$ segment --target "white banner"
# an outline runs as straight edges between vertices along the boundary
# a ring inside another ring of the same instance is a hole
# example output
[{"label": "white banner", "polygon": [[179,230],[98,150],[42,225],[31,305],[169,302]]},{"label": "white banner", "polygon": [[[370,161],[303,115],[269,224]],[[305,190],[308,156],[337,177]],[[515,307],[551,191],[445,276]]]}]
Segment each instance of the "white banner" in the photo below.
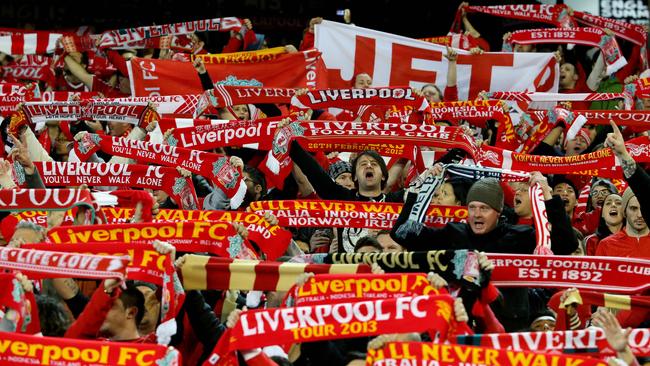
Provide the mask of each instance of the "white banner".
[{"label": "white banner", "polygon": [[[352,86],[354,75],[366,72],[373,78],[373,87],[390,86],[408,86],[419,88],[426,83],[434,83],[443,89],[446,83],[447,61],[443,56],[446,52],[445,47],[405,37],[359,27],[328,21],[324,21],[315,28],[315,47],[322,52],[322,58],[327,68],[329,88],[346,88]],[[557,92],[559,81],[559,68],[552,53],[485,53],[481,55],[470,55],[467,51],[457,50],[459,56],[457,62],[457,82],[460,100],[467,100],[469,95],[473,98],[481,91],[524,91]]]}]

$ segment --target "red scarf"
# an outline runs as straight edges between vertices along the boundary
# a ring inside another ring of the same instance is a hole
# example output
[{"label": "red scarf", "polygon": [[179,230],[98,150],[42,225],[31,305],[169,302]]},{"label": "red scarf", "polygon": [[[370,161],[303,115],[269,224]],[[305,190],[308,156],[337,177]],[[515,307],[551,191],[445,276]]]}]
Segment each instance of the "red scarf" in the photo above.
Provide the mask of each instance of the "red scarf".
[{"label": "red scarf", "polygon": [[191,179],[182,177],[176,169],[164,167],[132,164],[53,162],[33,162],[44,183],[48,187],[55,186],[77,186],[83,184],[91,186],[113,186],[127,188],[131,187],[148,188],[155,190],[161,190],[168,194],[172,199],[185,209],[196,209],[198,200]]},{"label": "red scarf", "polygon": [[[628,63],[627,62],[620,49],[614,37],[608,35],[600,28],[564,28],[560,29],[543,29],[519,30],[512,33],[506,43],[527,44],[564,43],[578,44],[600,48],[604,61],[607,66],[606,71],[608,75],[612,74]],[[503,49],[506,51],[512,51],[511,45],[508,49]]]},{"label": "red scarf", "polygon": [[130,260],[126,269],[126,279],[148,282],[162,287],[160,321],[165,322],[175,318],[182,305],[185,295],[178,279],[172,258],[168,254],[163,255],[157,252],[151,244],[138,244],[119,242],[111,243],[59,244],[29,244],[22,246],[25,248],[72,253],[79,253],[120,257],[128,256]]},{"label": "red scarf", "polygon": [[54,278],[61,277],[87,278],[94,279],[115,278],[121,280],[125,279],[125,271],[129,261],[129,257],[122,257],[73,253],[4,247],[0,249],[0,267],[19,271],[32,279]]},{"label": "red scarf", "polygon": [[83,100],[90,99],[96,99],[100,95],[96,92],[86,92],[64,91],[44,91],[40,99],[45,102],[64,101],[70,101],[74,98],[78,97]]},{"label": "red scarf", "polygon": [[650,287],[650,283],[647,279],[650,274],[650,260],[642,259],[602,257],[566,256],[541,257],[536,255],[508,254],[488,254],[489,258],[494,261],[495,267],[491,277],[491,283],[498,287],[522,287],[575,288],[620,293],[638,293]]},{"label": "red scarf", "polygon": [[195,116],[200,115],[209,107],[219,108],[236,105],[260,103],[261,104],[278,104],[289,103],[294,95],[296,94],[296,90],[292,88],[266,88],[242,86],[233,86],[215,85],[214,89],[210,89],[204,92],[199,100]]},{"label": "red scarf", "polygon": [[539,255],[545,255],[549,256],[553,254],[551,247],[550,225],[547,217],[543,191],[539,183],[529,186],[529,192],[531,208],[533,214],[537,245],[534,251],[534,254]]},{"label": "red scarf", "polygon": [[3,333],[3,338],[0,342],[0,360],[11,360],[11,365],[32,365],[36,364],[45,365],[55,364],[63,366],[118,365],[145,364],[143,363],[174,365],[181,365],[181,356],[177,350],[172,347],[142,343],[110,342],[95,340],[85,340],[54,337],[46,337],[27,335],[15,333]]},{"label": "red scarf", "polygon": [[127,139],[121,137],[105,136],[94,134],[86,134],[81,141],[75,141],[75,150],[80,160],[85,161],[96,151],[101,150],[111,155],[126,157],[134,159],[138,161],[174,167],[180,166],[192,172],[208,178],[220,188],[231,200],[231,207],[235,209],[242,203],[246,192],[246,185],[242,178],[242,173],[230,164],[228,157],[217,154],[165,145]]},{"label": "red scarf", "polygon": [[80,101],[62,102],[29,102],[24,105],[22,109],[29,120],[33,124],[51,121],[70,121],[87,120],[118,121],[131,124],[145,128],[153,121],[158,121],[160,117],[157,112],[150,107],[147,103],[131,103],[107,101],[85,100]]},{"label": "red scarf", "polygon": [[[569,15],[565,5],[545,5],[523,4],[521,5],[476,6],[467,6],[463,8],[467,12],[478,12],[491,15],[513,19],[517,19],[552,24],[559,28],[566,28],[575,27],[575,21]],[[461,25],[460,19],[461,9],[458,9],[451,31],[460,31]]]},{"label": "red scarf", "polygon": [[[162,132],[164,132],[172,128],[176,129],[210,125],[218,125],[223,124],[229,122],[228,120],[210,119],[202,118],[198,119],[190,118],[161,118],[158,124]],[[190,115],[193,113],[194,109],[192,109]],[[200,96],[196,96],[197,101]]]},{"label": "red scarf", "polygon": [[[189,221],[210,222],[236,222],[244,224],[248,230],[248,239],[256,243],[265,255],[267,260],[274,260],[284,254],[291,240],[292,236],[291,232],[282,228],[283,225],[279,225],[271,226],[262,216],[255,213],[249,212],[220,211],[214,210],[207,211],[193,210],[179,210],[163,209],[153,218],[153,222],[185,222]],[[103,208],[101,212],[105,215],[108,224],[115,224],[124,223],[133,216],[133,209],[117,208]]]},{"label": "red scarf", "polygon": [[613,31],[618,36],[634,43],[639,46],[643,46],[646,44],[647,34],[643,26],[641,25],[629,23],[621,20],[603,17],[579,11],[574,11],[573,14],[574,19],[583,24],[593,27],[607,28]]},{"label": "red scarf", "polygon": [[250,244],[239,236],[232,224],[224,222],[213,222],[191,221],[189,222],[163,223],[115,224],[109,225],[65,226],[56,227],[48,231],[48,238],[56,244],[66,243],[111,242],[137,243],[146,244],[158,240],[165,241],[174,245],[179,252],[206,252],[225,257],[249,258],[254,257]]},{"label": "red scarf", "polygon": [[54,73],[49,65],[30,65],[10,64],[2,67],[2,78],[9,81],[26,80],[43,81],[50,85],[54,85]]},{"label": "red scarf", "polygon": [[192,62],[196,59],[202,59],[205,64],[229,64],[252,63],[264,62],[274,60],[279,56],[287,53],[285,47],[276,47],[272,48],[252,51],[237,52],[217,54],[197,54],[191,55],[190,60]]},{"label": "red scarf", "polygon": [[[551,354],[572,353],[592,353],[601,357],[605,355],[615,355],[615,351],[611,349],[602,329],[597,327],[572,331],[534,332],[516,332],[497,334],[458,335],[453,341],[460,344],[477,345],[503,350],[510,349],[517,351],[534,351],[547,352]],[[636,356],[650,356],[650,329],[633,329],[629,338],[629,345]]]},{"label": "red scarf", "polygon": [[241,261],[223,258],[194,255],[189,255],[181,270],[183,285],[186,290],[195,290],[218,289],[273,291],[288,291],[294,284],[299,275],[310,272],[315,274],[370,273],[370,266],[363,264],[316,264],[245,260]]},{"label": "red scarf", "polygon": [[444,366],[451,366],[469,364],[480,364],[496,366],[501,365],[543,365],[566,366],[578,365],[583,366],[607,366],[607,362],[597,359],[572,355],[556,354],[552,355],[544,352],[505,350],[482,347],[447,344],[436,344],[420,342],[389,342],[379,349],[369,349],[366,361],[366,366],[401,365],[425,365],[434,364]]},{"label": "red scarf", "polygon": [[229,329],[223,334],[209,359],[203,365],[229,365],[236,364],[236,357],[234,351],[252,349],[269,345],[298,343],[371,336],[387,333],[421,332],[427,330],[442,333],[442,339],[446,339],[448,332],[452,333],[455,329],[456,323],[453,317],[453,299],[449,295],[434,296],[399,297],[394,299],[297,307],[247,311],[242,313],[240,319],[233,328]]},{"label": "red scarf", "polygon": [[430,113],[433,120],[444,120],[457,122],[461,120],[466,120],[475,125],[481,127],[485,127],[487,119],[495,119],[501,122],[505,117],[503,109],[503,102],[496,100],[476,100],[474,101],[434,102],[430,103],[431,109]]},{"label": "red scarf", "polygon": [[[28,100],[29,96],[27,86],[22,83],[0,83],[0,116],[9,116],[17,109],[19,104]],[[37,84],[35,85],[40,95],[40,91]]]},{"label": "red scarf", "polygon": [[91,216],[90,222],[94,221],[95,213],[92,196],[88,190],[68,189],[16,189],[12,190],[4,189],[0,191],[0,211],[22,211],[45,210],[66,210],[78,206],[85,206],[88,210]]},{"label": "red scarf", "polygon": [[16,273],[0,273],[0,285],[4,290],[0,295],[0,308],[6,316],[8,309],[15,310],[17,317],[13,319],[5,319],[0,315],[0,320],[10,321],[13,326],[13,332],[35,334],[40,332],[40,322],[38,314],[38,309],[33,292],[26,292],[22,286],[20,281],[16,278]]},{"label": "red scarf", "polygon": [[446,36],[431,37],[425,38],[419,38],[418,40],[430,43],[449,46],[455,48],[459,49],[468,50],[472,48],[477,47],[478,43],[474,39],[474,38],[461,33],[451,33]]},{"label": "red scarf", "polygon": [[[137,97],[111,98],[100,98],[95,100],[99,101],[129,103],[140,102],[149,103],[154,106],[157,113],[162,116],[171,117],[191,117],[195,112],[200,95],[186,94],[188,95],[169,95],[159,96]],[[163,132],[167,129],[162,128]],[[162,119],[158,119],[159,123]]]},{"label": "red scarf", "polygon": [[288,292],[294,300],[294,306],[309,306],[378,299],[388,299],[405,296],[438,295],[439,291],[432,286],[424,273],[416,274],[412,273],[402,274],[391,273],[389,274],[356,274],[352,275],[330,274],[321,274],[311,277],[301,286],[294,285]]},{"label": "red scarf", "polygon": [[232,17],[217,18],[159,25],[138,27],[139,28],[127,28],[108,31],[103,32],[100,36],[98,47],[103,48],[115,48],[130,43],[144,40],[145,39],[170,35],[190,34],[196,31],[200,32],[207,31],[223,31],[238,30],[243,26],[239,19]]},{"label": "red scarf", "polygon": [[607,178],[622,178],[622,171],[620,165],[612,150],[608,148],[590,153],[573,156],[566,156],[562,157],[552,156],[531,155],[509,151],[487,145],[483,145],[477,155],[476,162],[484,166],[519,171],[539,171],[544,174],[566,174],[589,175]]},{"label": "red scarf", "polygon": [[288,153],[289,145],[294,138],[310,151],[360,151],[371,149],[384,156],[399,157],[405,157],[412,161],[418,162],[416,146],[431,146],[443,148],[461,148],[473,154],[475,150],[474,142],[458,127],[393,123],[376,123],[311,121],[309,122],[294,122],[278,130],[274,136],[272,149],[265,159],[264,164],[260,164],[259,169],[266,173],[267,180],[273,182],[275,186],[281,188],[286,177],[290,172],[293,164]]},{"label": "red scarf", "polygon": [[[394,203],[310,200],[308,201],[294,200],[286,201],[254,201],[249,205],[249,209],[260,214],[271,212],[278,218],[280,226],[299,227],[338,227],[365,228],[383,230],[391,230],[402,208],[402,204]],[[427,227],[443,227],[449,222],[464,222],[467,216],[467,208],[459,206],[444,206],[430,205],[423,222]]]}]

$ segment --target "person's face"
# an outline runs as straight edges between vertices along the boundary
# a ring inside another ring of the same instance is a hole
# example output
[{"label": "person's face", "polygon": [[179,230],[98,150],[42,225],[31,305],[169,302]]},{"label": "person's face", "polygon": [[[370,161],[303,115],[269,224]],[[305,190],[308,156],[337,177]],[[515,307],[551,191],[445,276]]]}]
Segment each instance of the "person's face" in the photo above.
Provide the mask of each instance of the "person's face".
[{"label": "person's face", "polygon": [[371,87],[372,83],[372,79],[369,75],[365,73],[361,73],[356,76],[354,84],[354,88],[363,89]]},{"label": "person's face", "polygon": [[563,63],[560,68],[560,81],[559,83],[561,88],[573,88],[573,87],[578,79],[578,76],[575,69],[574,65],[567,63]]},{"label": "person's face", "polygon": [[353,189],[355,188],[351,173],[348,172],[340,174],[337,178],[336,176],[335,182],[341,186],[342,186],[349,189]]},{"label": "person's face", "polygon": [[383,234],[378,236],[377,235],[377,240],[380,244],[382,247],[382,252],[386,253],[397,252],[404,252],[405,250],[401,245],[397,243],[387,234]]},{"label": "person's face", "polygon": [[467,221],[471,229],[475,234],[480,235],[488,233],[494,229],[497,225],[499,214],[499,212],[495,210],[485,203],[476,201],[473,201],[468,203],[468,216]]},{"label": "person's face", "polygon": [[583,152],[588,146],[587,142],[584,138],[580,136],[575,136],[577,137],[567,142],[566,151],[566,155],[569,156],[577,155]]},{"label": "person's face", "polygon": [[583,127],[589,131],[589,136],[592,142],[595,139],[598,131],[596,125],[586,125]]},{"label": "person's face", "polygon": [[244,104],[239,104],[241,105],[234,105],[232,108],[238,120],[250,120],[250,113],[248,109],[248,106]]},{"label": "person's face", "polygon": [[624,218],[623,214],[622,199],[620,195],[616,194],[609,194],[604,201],[602,211],[602,216],[605,221],[607,225],[616,226],[621,224]]},{"label": "person's face", "polygon": [[255,201],[259,199],[262,193],[262,186],[253,180],[248,172],[244,172],[243,175],[243,180],[244,180],[247,187],[247,195],[250,199],[251,201]]},{"label": "person's face", "polygon": [[647,225],[644,219],[641,214],[640,205],[636,197],[632,197],[629,201],[626,210],[625,208],[626,221],[626,225],[631,227],[638,232],[643,231],[647,229]]},{"label": "person's face", "polygon": [[156,328],[157,322],[160,315],[160,301],[157,299],[155,291],[150,288],[146,286],[138,286],[137,289],[143,293],[145,300],[145,313],[138,328],[139,333],[143,335],[149,334],[154,332]]},{"label": "person's face", "polygon": [[117,298],[114,302],[112,307],[108,312],[104,321],[100,327],[100,333],[110,337],[110,336],[114,335],[126,324],[128,320],[135,319],[135,314],[137,313],[137,309],[133,307],[129,309],[125,309],[121,299]]},{"label": "person's face", "polygon": [[597,186],[593,188],[591,192],[591,202],[593,207],[603,207],[603,202],[604,204],[605,199],[610,193],[609,189],[607,187],[600,185]]},{"label": "person's face", "polygon": [[440,187],[434,194],[431,203],[438,205],[459,205],[460,201],[456,199],[454,192],[453,187],[450,183],[443,183]]},{"label": "person's face", "polygon": [[644,110],[650,110],[650,98],[641,98],[643,109]]},{"label": "person's face", "polygon": [[382,171],[379,162],[372,157],[368,155],[362,155],[356,162],[356,180],[359,184],[359,186],[367,189],[372,188],[380,187],[383,177]]},{"label": "person's face", "polygon": [[19,228],[15,230],[15,231],[11,239],[11,241],[15,240],[22,239],[24,243],[40,243],[45,239],[43,234],[32,229],[26,228]]},{"label": "person's face", "polygon": [[545,319],[541,320],[536,320],[532,323],[530,328],[534,332],[539,332],[554,331],[556,324],[557,323],[553,320],[549,319]]},{"label": "person's face", "polygon": [[440,102],[442,99],[440,93],[437,89],[432,86],[426,86],[426,87],[422,89],[422,93],[427,100],[427,101],[432,102]]},{"label": "person's face", "polygon": [[112,136],[121,137],[131,129],[131,124],[123,122],[118,122],[110,121],[107,123],[109,131],[109,135]]},{"label": "person's face", "polygon": [[369,246],[363,246],[357,249],[356,253],[380,253],[382,252],[378,249],[372,246],[368,245]]},{"label": "person's face", "polygon": [[566,183],[558,183],[553,189],[553,194],[558,195],[563,201],[565,205],[565,209],[568,214],[572,213],[573,210],[577,203],[576,194],[572,186]]},{"label": "person's face", "polygon": [[513,187],[515,191],[514,199],[513,204],[515,212],[519,217],[524,217],[524,218],[532,216],[532,210],[529,192],[528,193],[529,188],[528,184],[524,183],[515,183]]}]

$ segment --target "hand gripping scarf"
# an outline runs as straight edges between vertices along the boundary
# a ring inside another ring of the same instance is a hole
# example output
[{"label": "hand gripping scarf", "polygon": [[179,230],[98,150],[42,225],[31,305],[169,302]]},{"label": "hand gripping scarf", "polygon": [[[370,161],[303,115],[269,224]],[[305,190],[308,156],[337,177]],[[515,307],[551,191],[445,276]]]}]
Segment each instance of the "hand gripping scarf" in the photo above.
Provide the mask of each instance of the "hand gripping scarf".
[{"label": "hand gripping scarf", "polygon": [[[16,273],[0,273],[0,286],[3,290],[0,296],[0,320],[11,323],[12,328],[8,332],[13,332],[33,334],[40,333],[40,322],[38,314],[38,309],[33,292],[26,292],[21,283],[16,277]],[[14,311],[14,318],[7,316],[10,309]]]},{"label": "hand gripping scarf", "polygon": [[228,157],[217,154],[165,145],[127,139],[121,137],[105,136],[94,134],[85,134],[81,141],[75,141],[75,150],[81,161],[87,160],[94,152],[101,150],[109,154],[131,158],[138,161],[174,167],[180,166],[194,173],[202,175],[208,178],[220,188],[231,200],[231,206],[234,210],[239,207],[243,201],[246,190],[246,185],[242,178],[242,173],[230,164]]}]

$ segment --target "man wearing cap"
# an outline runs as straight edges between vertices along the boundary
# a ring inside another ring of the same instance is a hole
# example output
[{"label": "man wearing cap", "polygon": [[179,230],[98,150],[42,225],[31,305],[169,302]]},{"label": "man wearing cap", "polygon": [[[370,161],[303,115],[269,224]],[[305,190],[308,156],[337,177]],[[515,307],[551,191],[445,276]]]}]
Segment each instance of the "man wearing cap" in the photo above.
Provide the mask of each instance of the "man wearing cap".
[{"label": "man wearing cap", "polygon": [[328,174],[333,181],[342,186],[351,190],[355,188],[354,182],[351,174],[352,168],[350,163],[342,160],[331,163],[328,169]]},{"label": "man wearing cap", "polygon": [[[441,228],[431,228],[419,224],[415,230],[398,230],[408,219],[417,197],[416,188],[411,187],[402,210],[391,233],[394,240],[410,251],[421,251],[451,249],[467,249],[493,253],[511,253],[532,254],[536,246],[536,238],[535,229],[528,225],[512,225],[499,218],[504,204],[503,191],[498,180],[493,178],[486,178],[473,184],[467,195],[468,209],[467,223],[449,223]],[[530,178],[530,185],[539,183],[543,191],[548,219],[551,226],[551,248],[554,253],[560,255],[569,255],[579,246],[563,204],[559,196],[552,196],[546,179],[540,172],[532,172]],[[517,331],[528,327],[530,313],[527,289],[501,289],[504,302],[493,302],[493,310],[507,331]],[[435,165],[430,174],[440,174],[443,166]]]},{"label": "man wearing cap", "polygon": [[625,228],[617,233],[602,240],[596,250],[596,255],[644,258],[650,258],[650,231],[643,217],[650,217],[650,195],[647,188],[650,184],[650,177],[634,160],[625,147],[624,140],[620,131],[614,122],[610,121],[614,132],[608,134],[604,145],[612,148],[621,162],[624,177],[629,185],[622,197],[623,208],[626,220]]}]

